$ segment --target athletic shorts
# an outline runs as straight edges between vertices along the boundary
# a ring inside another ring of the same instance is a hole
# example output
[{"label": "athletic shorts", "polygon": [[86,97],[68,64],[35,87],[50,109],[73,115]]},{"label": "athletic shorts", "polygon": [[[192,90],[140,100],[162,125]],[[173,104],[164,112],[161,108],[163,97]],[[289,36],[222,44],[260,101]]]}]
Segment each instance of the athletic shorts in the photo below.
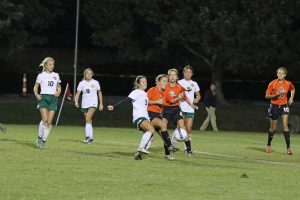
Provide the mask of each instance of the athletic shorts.
[{"label": "athletic shorts", "polygon": [[280,105],[270,104],[270,106],[268,110],[268,114],[271,119],[274,120],[278,120],[278,118],[282,115],[288,115],[289,113],[289,106],[288,104]]},{"label": "athletic shorts", "polygon": [[95,107],[90,107],[88,108],[81,108],[81,110],[83,113],[87,113],[89,109],[89,108],[93,108],[97,110],[97,108]]},{"label": "athletic shorts", "polygon": [[183,117],[184,119],[188,119],[189,118],[194,119],[194,113],[184,112],[182,112]]},{"label": "athletic shorts", "polygon": [[142,130],[140,127],[141,123],[146,120],[149,120],[145,117],[141,117],[137,119],[132,123],[138,128],[136,129]]},{"label": "athletic shorts", "polygon": [[167,122],[171,122],[171,121],[175,124],[177,124],[178,121],[184,118],[182,117],[181,112],[180,106],[165,106],[163,107],[162,118],[163,118],[167,120],[169,121]]},{"label": "athletic shorts", "polygon": [[56,111],[57,110],[58,98],[53,95],[43,94],[41,94],[42,99],[38,102],[37,109],[44,108],[48,110]]},{"label": "athletic shorts", "polygon": [[154,118],[162,119],[161,113],[154,112],[148,111],[149,117],[151,122]]}]

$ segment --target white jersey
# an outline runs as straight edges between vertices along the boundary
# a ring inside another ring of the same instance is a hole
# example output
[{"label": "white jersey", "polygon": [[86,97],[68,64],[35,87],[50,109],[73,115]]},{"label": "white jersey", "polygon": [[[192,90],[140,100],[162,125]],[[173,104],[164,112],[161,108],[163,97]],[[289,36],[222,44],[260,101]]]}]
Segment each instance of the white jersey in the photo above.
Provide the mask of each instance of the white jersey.
[{"label": "white jersey", "polygon": [[40,94],[45,94],[54,95],[57,90],[57,84],[61,83],[60,77],[59,77],[58,73],[53,72],[49,73],[45,72],[42,72],[37,76],[36,83],[40,84],[41,90]]},{"label": "white jersey", "polygon": [[[200,89],[197,83],[198,82],[196,82],[192,80],[188,80],[182,79],[177,82],[185,89],[185,93],[188,98],[189,99],[192,104],[193,102],[195,97],[195,93],[200,91]],[[194,113],[194,109],[185,101],[181,102],[180,101],[180,105],[181,109],[183,112]]]},{"label": "white jersey", "polygon": [[79,84],[77,88],[77,90],[82,92],[82,102],[81,107],[83,108],[98,107],[98,91],[101,89],[100,86],[99,82],[96,80],[92,79],[88,81],[86,80],[82,80]]},{"label": "white jersey", "polygon": [[148,100],[147,93],[144,91],[139,89],[135,89],[127,96],[132,99],[133,111],[133,122],[139,118],[144,117],[148,119],[149,121],[148,110],[147,112]]}]

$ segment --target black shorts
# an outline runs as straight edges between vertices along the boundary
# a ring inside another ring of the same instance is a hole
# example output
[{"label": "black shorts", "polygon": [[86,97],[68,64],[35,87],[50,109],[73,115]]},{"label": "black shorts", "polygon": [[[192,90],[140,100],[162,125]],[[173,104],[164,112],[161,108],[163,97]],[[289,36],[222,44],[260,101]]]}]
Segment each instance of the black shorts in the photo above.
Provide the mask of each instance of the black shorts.
[{"label": "black shorts", "polygon": [[165,106],[163,107],[162,118],[163,118],[167,120],[168,120],[168,122],[172,121],[175,125],[179,120],[183,119],[182,114],[181,116],[181,111],[180,106]]},{"label": "black shorts", "polygon": [[148,111],[149,119],[150,117],[150,122],[155,118],[162,119],[161,113],[154,112]]},{"label": "black shorts", "polygon": [[268,110],[268,114],[271,119],[274,120],[278,120],[278,118],[282,115],[288,115],[289,113],[289,106],[288,104],[280,105],[270,104],[270,106]]}]

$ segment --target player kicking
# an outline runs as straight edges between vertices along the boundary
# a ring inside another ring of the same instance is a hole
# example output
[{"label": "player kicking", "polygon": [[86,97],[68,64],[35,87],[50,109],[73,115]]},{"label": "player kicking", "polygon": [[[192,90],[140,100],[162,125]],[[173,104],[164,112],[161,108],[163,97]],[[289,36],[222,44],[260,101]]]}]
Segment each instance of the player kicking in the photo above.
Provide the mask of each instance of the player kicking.
[{"label": "player kicking", "polygon": [[[81,92],[82,92],[82,97],[81,110],[84,114],[85,120],[86,121],[85,128],[85,137],[84,142],[90,145],[93,141],[93,132],[92,121],[95,111],[96,113],[97,107],[101,112],[103,109],[103,96],[101,90],[100,85],[98,81],[93,79],[93,77],[94,73],[92,69],[88,68],[86,70],[85,68],[83,75],[83,79],[79,84],[77,88],[77,92],[75,96],[75,105],[78,109],[79,107],[79,103],[78,103]],[[99,108],[98,105],[98,97],[99,99]]]},{"label": "player kicking", "polygon": [[[38,75],[34,87],[34,92],[35,96],[38,101],[37,109],[39,109],[42,119],[39,125],[38,133],[38,137],[35,143],[38,148],[43,148],[52,128],[52,121],[54,117],[55,112],[57,109],[58,98],[61,92],[61,87],[60,85],[61,81],[58,73],[53,72],[54,66],[54,58],[46,57],[39,66],[43,68],[43,72]],[[41,90],[39,95],[38,91],[40,86]]]},{"label": "player kicking", "polygon": [[[281,116],[283,124],[283,131],[286,144],[287,148],[287,154],[292,156],[292,150],[290,146],[290,133],[288,125],[288,121],[289,107],[293,102],[295,91],[294,85],[289,81],[285,80],[286,74],[287,76],[287,71],[285,67],[281,67],[277,69],[277,79],[273,80],[269,85],[266,91],[265,99],[271,99],[271,103],[268,111],[270,118],[270,127],[268,136],[268,140],[266,148],[266,153],[271,153],[272,151],[271,144],[274,134],[276,130],[278,118]],[[291,92],[289,100],[287,100],[287,95],[290,90]]]},{"label": "player kicking", "polygon": [[[185,94],[190,101],[191,102],[193,102],[193,104],[197,104],[201,98],[200,93],[200,89],[197,83],[191,79],[193,75],[193,69],[191,66],[188,66],[184,67],[183,72],[184,78],[178,81],[178,82],[185,90]],[[180,106],[184,120],[187,133],[188,133],[187,140],[191,147],[192,131],[193,121],[194,117],[195,109],[189,105],[186,101],[182,101],[181,103],[180,101]],[[184,147],[184,151],[187,152],[187,148],[185,144]],[[192,152],[192,147],[190,152],[191,154]]]},{"label": "player kicking", "polygon": [[112,111],[113,110],[118,107],[123,103],[131,101],[133,106],[133,124],[144,133],[141,140],[140,144],[135,155],[135,160],[142,160],[142,154],[148,154],[147,148],[149,148],[149,145],[155,129],[151,123],[150,122],[147,110],[148,103],[148,99],[147,94],[145,91],[147,87],[147,80],[145,76],[139,76],[136,77],[134,85],[135,90],[134,90],[130,93],[128,97],[120,101],[113,106],[111,105],[107,106],[108,110]]},{"label": "player kicking", "polygon": [[[183,118],[180,113],[181,112],[180,105],[180,101],[186,101],[192,108],[197,109],[197,106],[193,105],[187,97],[185,93],[185,89],[178,83],[177,84],[178,76],[178,70],[176,69],[169,69],[168,72],[169,83],[166,86],[164,93],[163,111],[162,114],[163,120],[167,125],[170,121],[176,124],[180,128],[185,129],[185,126]],[[190,140],[187,139],[185,142],[188,156],[192,154],[191,149]],[[172,137],[172,143],[175,147],[176,141],[175,135],[174,134]]]},{"label": "player kicking", "polygon": [[171,160],[175,159],[174,158],[172,153],[178,150],[179,149],[172,146],[168,131],[167,130],[167,126],[166,122],[162,120],[162,116],[161,115],[162,111],[163,99],[163,92],[165,88],[168,81],[168,76],[164,74],[161,74],[156,77],[156,86],[151,88],[147,91],[147,95],[149,100],[148,105],[148,112],[150,119],[151,123],[155,128],[160,135],[164,142],[165,156],[165,158],[167,158]]}]

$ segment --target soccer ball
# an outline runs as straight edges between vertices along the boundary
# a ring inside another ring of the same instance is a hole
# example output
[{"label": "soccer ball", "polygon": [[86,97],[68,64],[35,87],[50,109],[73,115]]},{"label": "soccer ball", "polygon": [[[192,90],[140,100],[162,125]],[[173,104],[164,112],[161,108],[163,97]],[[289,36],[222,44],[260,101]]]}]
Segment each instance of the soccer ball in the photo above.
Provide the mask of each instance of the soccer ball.
[{"label": "soccer ball", "polygon": [[177,141],[181,141],[180,142],[185,140],[187,136],[187,133],[185,129],[180,128],[176,128],[173,133],[174,136],[175,134],[175,139],[176,137]]}]

